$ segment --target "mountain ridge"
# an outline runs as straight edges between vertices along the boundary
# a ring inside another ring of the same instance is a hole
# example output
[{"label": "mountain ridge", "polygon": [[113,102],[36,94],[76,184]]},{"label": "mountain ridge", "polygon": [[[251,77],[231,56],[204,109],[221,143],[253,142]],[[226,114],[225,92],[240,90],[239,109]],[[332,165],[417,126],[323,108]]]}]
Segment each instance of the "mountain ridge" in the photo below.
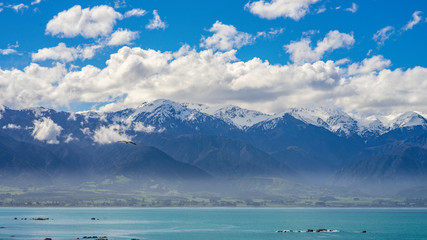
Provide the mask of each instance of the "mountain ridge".
[{"label": "mountain ridge", "polygon": [[[269,178],[281,178],[293,181],[308,182],[319,184],[330,184],[332,176],[340,176],[332,179],[345,179],[348,185],[360,184],[357,175],[365,169],[373,175],[365,178],[382,178],[381,174],[373,174],[376,167],[366,163],[367,160],[380,164],[391,159],[409,164],[409,168],[420,166],[427,154],[407,154],[404,150],[410,148],[419,148],[422,153],[427,147],[427,120],[419,113],[409,112],[396,116],[385,124],[378,118],[371,118],[368,123],[357,119],[339,109],[327,108],[292,108],[277,114],[266,114],[229,105],[224,107],[210,107],[200,104],[181,104],[170,100],[162,99],[149,103],[145,103],[136,108],[129,108],[110,112],[88,111],[74,113],[43,108],[35,108],[16,110],[5,107],[0,111],[0,132],[4,138],[3,144],[0,149],[0,158],[17,169],[23,168],[22,162],[30,163],[31,155],[45,156],[40,164],[49,166],[49,160],[54,168],[41,168],[40,175],[46,171],[50,174],[71,171],[82,174],[89,165],[85,165],[85,161],[90,162],[90,170],[95,172],[94,163],[103,164],[97,158],[105,159],[109,169],[102,173],[113,176],[125,176],[133,170],[140,169],[131,176],[138,178],[140,172],[147,176],[161,178],[165,176],[162,172],[171,170],[172,165],[181,170],[170,175],[176,175],[178,179],[185,175],[211,175],[214,179]],[[392,176],[388,178],[398,182],[403,176],[404,164],[391,164],[387,170]],[[130,152],[123,152],[117,147],[118,141],[133,141],[142,148],[127,148]],[[422,178],[427,175],[424,169],[417,175]],[[157,164],[150,156],[156,156],[162,163]],[[13,147],[8,147],[7,138]],[[148,173],[144,166],[152,170]],[[406,161],[400,161],[403,155]],[[31,149],[39,149],[33,153]],[[122,163],[114,161],[122,159]],[[194,167],[200,170],[190,170]],[[32,147],[18,147],[23,145]],[[118,156],[115,151],[121,152]]]}]

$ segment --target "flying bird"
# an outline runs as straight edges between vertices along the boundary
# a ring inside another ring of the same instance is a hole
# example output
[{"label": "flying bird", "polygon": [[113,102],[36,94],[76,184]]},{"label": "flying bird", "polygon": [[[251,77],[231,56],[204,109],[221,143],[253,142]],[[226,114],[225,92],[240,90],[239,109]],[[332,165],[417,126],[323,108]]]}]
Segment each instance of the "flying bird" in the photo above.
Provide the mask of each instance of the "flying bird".
[{"label": "flying bird", "polygon": [[128,143],[135,145],[136,145],[136,143],[132,141],[129,141],[124,140],[120,141],[117,142],[123,142],[127,144],[130,144]]}]

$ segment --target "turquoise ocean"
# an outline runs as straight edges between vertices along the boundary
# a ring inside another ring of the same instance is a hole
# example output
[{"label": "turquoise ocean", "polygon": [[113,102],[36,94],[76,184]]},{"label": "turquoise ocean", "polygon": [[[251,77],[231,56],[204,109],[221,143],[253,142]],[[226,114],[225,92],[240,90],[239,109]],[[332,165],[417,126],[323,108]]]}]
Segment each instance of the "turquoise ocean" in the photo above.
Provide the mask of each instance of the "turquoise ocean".
[{"label": "turquoise ocean", "polygon": [[[356,240],[370,239],[380,240],[427,239],[427,209],[378,209],[304,208],[0,208],[0,239],[5,240],[19,239],[26,240],[50,238],[54,240],[62,240],[81,239],[85,236],[107,236],[109,240],[140,239],[165,240],[272,240],[290,239],[294,240],[317,239],[335,239]],[[276,230],[294,230],[321,229],[338,230],[334,232],[289,232],[277,233]],[[33,220],[33,218],[49,218],[49,220]]]}]

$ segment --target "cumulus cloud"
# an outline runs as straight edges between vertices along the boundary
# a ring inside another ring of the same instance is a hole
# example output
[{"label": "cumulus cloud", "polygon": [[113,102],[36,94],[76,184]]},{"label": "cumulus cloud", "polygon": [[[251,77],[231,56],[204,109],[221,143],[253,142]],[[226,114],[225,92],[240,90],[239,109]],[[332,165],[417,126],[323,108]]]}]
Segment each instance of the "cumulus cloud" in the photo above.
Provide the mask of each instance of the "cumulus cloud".
[{"label": "cumulus cloud", "polygon": [[33,61],[36,61],[49,59],[56,60],[60,60],[64,62],[69,62],[73,61],[77,58],[78,54],[78,53],[77,49],[73,48],[69,48],[63,43],[59,43],[57,47],[39,49],[37,53],[33,53],[32,56]]},{"label": "cumulus cloud", "polygon": [[40,120],[34,120],[34,128],[32,134],[35,140],[36,139],[40,141],[45,141],[49,144],[58,144],[59,142],[57,138],[60,134],[63,129],[63,128],[55,123],[49,118],[44,117]]},{"label": "cumulus cloud", "polygon": [[344,110],[352,110],[369,115],[377,115],[379,113],[405,112],[409,109],[425,112],[427,109],[423,104],[427,99],[425,92],[427,88],[426,80],[427,68],[419,67],[414,68],[405,70],[399,69],[393,70],[385,69],[380,71],[376,74],[364,75],[352,78],[350,83],[341,87],[340,92],[347,95],[343,95],[336,100],[335,104],[338,106],[344,106]]},{"label": "cumulus cloud", "polygon": [[133,40],[137,39],[139,35],[138,32],[128,31],[130,30],[124,29],[119,29],[112,34],[109,41],[108,41],[107,45],[112,46],[117,46],[121,45],[130,44]]},{"label": "cumulus cloud", "polygon": [[395,32],[394,27],[390,26],[387,26],[377,31],[373,36],[373,40],[376,41],[378,46],[380,46],[384,45],[384,42],[392,36]]},{"label": "cumulus cloud", "polygon": [[138,8],[134,9],[127,11],[124,15],[125,18],[134,17],[139,17],[143,16],[147,14],[147,11],[146,11],[142,9],[141,9]]},{"label": "cumulus cloud", "polygon": [[59,80],[63,78],[67,71],[64,65],[58,64],[52,67],[42,67],[34,63],[21,70],[16,69],[6,70],[0,69],[0,99],[1,103],[7,106],[18,108],[37,106],[41,104],[44,101],[52,101],[51,97],[47,97],[55,91],[55,85]]},{"label": "cumulus cloud", "polygon": [[245,5],[245,9],[247,9],[253,14],[266,19],[275,19],[281,17],[286,18],[290,18],[297,21],[306,15],[309,11],[309,6],[316,3],[320,0],[272,0],[268,2],[264,0],[257,1],[249,2]]},{"label": "cumulus cloud", "polygon": [[421,21],[422,17],[421,19],[420,13],[421,14],[423,13],[420,11],[415,11],[412,15],[412,19],[401,29],[404,31],[410,30]]},{"label": "cumulus cloud", "polygon": [[103,5],[90,8],[83,9],[78,5],[77,5],[69,9],[58,13],[53,19],[49,21],[46,27],[46,33],[54,36],[67,37],[75,37],[79,35],[83,36],[85,38],[95,38],[101,36],[105,36],[111,33],[117,20],[123,18],[121,14],[117,12],[111,7]]},{"label": "cumulus cloud", "polygon": [[210,48],[216,50],[220,50],[225,51],[237,48],[241,48],[242,46],[250,44],[254,42],[255,37],[250,34],[242,32],[237,31],[235,27],[231,25],[227,25],[220,22],[216,21],[213,25],[208,31],[214,33],[211,37],[202,37],[201,41],[200,46],[206,48]]},{"label": "cumulus cloud", "polygon": [[132,140],[130,139],[132,138],[125,134],[126,128],[122,126],[117,124],[113,124],[113,125],[106,126],[102,126],[94,132],[93,139],[96,142],[102,144],[107,144],[119,141],[128,140]]},{"label": "cumulus cloud", "polygon": [[301,64],[307,62],[313,62],[318,60],[322,58],[325,53],[330,52],[339,48],[349,47],[353,45],[355,41],[352,34],[341,33],[336,30],[328,32],[328,33],[323,40],[319,40],[316,47],[314,48],[311,47],[311,38],[304,38],[299,41],[292,42],[284,47],[287,53],[291,54],[290,58],[294,63]]},{"label": "cumulus cloud", "polygon": [[353,13],[357,12],[358,8],[358,5],[357,4],[353,2],[351,7],[346,9],[345,10],[345,11],[349,11],[349,12]]},{"label": "cumulus cloud", "polygon": [[64,43],[60,43],[55,47],[39,49],[37,53],[33,53],[32,56],[33,61],[41,61],[50,59],[51,60],[55,60],[65,62],[71,62],[77,59],[83,59],[81,60],[89,59],[93,58],[96,50],[102,46],[91,46],[72,48],[68,48]]},{"label": "cumulus cloud", "polygon": [[[103,68],[88,65],[80,69],[66,69],[62,63],[48,68],[33,64],[22,70],[0,70],[0,104],[15,108],[19,108],[40,105],[64,106],[73,102],[93,102],[98,103],[113,102],[100,110],[107,110],[125,106],[130,107],[138,107],[141,102],[164,98],[185,102],[193,102],[214,105],[232,104],[266,112],[280,112],[289,107],[302,107],[316,103],[320,105],[334,105],[349,112],[353,111],[369,114],[413,110],[427,112],[427,94],[427,68],[420,67],[390,70],[390,61],[381,56],[374,56],[357,63],[351,64],[347,67],[332,61],[316,61],[311,63],[283,65],[270,63],[257,58],[246,61],[237,60],[235,50],[223,52],[210,49],[199,51],[184,45],[178,52],[164,52],[147,49],[123,47],[113,54]],[[126,128],[117,124],[98,129],[97,134],[90,134],[97,142],[104,143],[130,138],[126,133]],[[127,129],[151,131],[149,126],[128,126]]]},{"label": "cumulus cloud", "polygon": [[146,26],[146,28],[150,30],[161,29],[165,29],[167,27],[165,22],[161,20],[161,19],[157,11],[158,10],[153,10],[153,17]]},{"label": "cumulus cloud", "polygon": [[385,69],[391,65],[391,61],[387,59],[385,59],[382,55],[378,55],[370,58],[365,59],[360,63],[355,63],[351,64],[348,68],[348,71],[350,75],[363,74],[368,74],[380,71]]}]

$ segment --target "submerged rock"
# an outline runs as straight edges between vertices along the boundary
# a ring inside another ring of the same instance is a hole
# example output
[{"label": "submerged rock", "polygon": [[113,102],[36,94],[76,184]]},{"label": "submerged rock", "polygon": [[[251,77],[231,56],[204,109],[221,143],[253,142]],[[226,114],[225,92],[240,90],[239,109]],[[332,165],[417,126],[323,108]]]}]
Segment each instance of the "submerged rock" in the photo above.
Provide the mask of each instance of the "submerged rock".
[{"label": "submerged rock", "polygon": [[[108,237],[106,236],[100,236],[102,237],[94,236],[83,236],[82,239],[87,239],[102,240],[108,240]],[[79,239],[81,238],[76,238]]]},{"label": "submerged rock", "polygon": [[[307,229],[306,231],[298,230],[279,230],[275,231],[278,233],[297,232],[302,233],[309,232],[307,233],[316,232],[318,233],[323,232],[339,232],[339,230],[323,229],[323,228],[321,229],[314,230],[312,229]],[[366,232],[365,230],[364,232]]]}]

